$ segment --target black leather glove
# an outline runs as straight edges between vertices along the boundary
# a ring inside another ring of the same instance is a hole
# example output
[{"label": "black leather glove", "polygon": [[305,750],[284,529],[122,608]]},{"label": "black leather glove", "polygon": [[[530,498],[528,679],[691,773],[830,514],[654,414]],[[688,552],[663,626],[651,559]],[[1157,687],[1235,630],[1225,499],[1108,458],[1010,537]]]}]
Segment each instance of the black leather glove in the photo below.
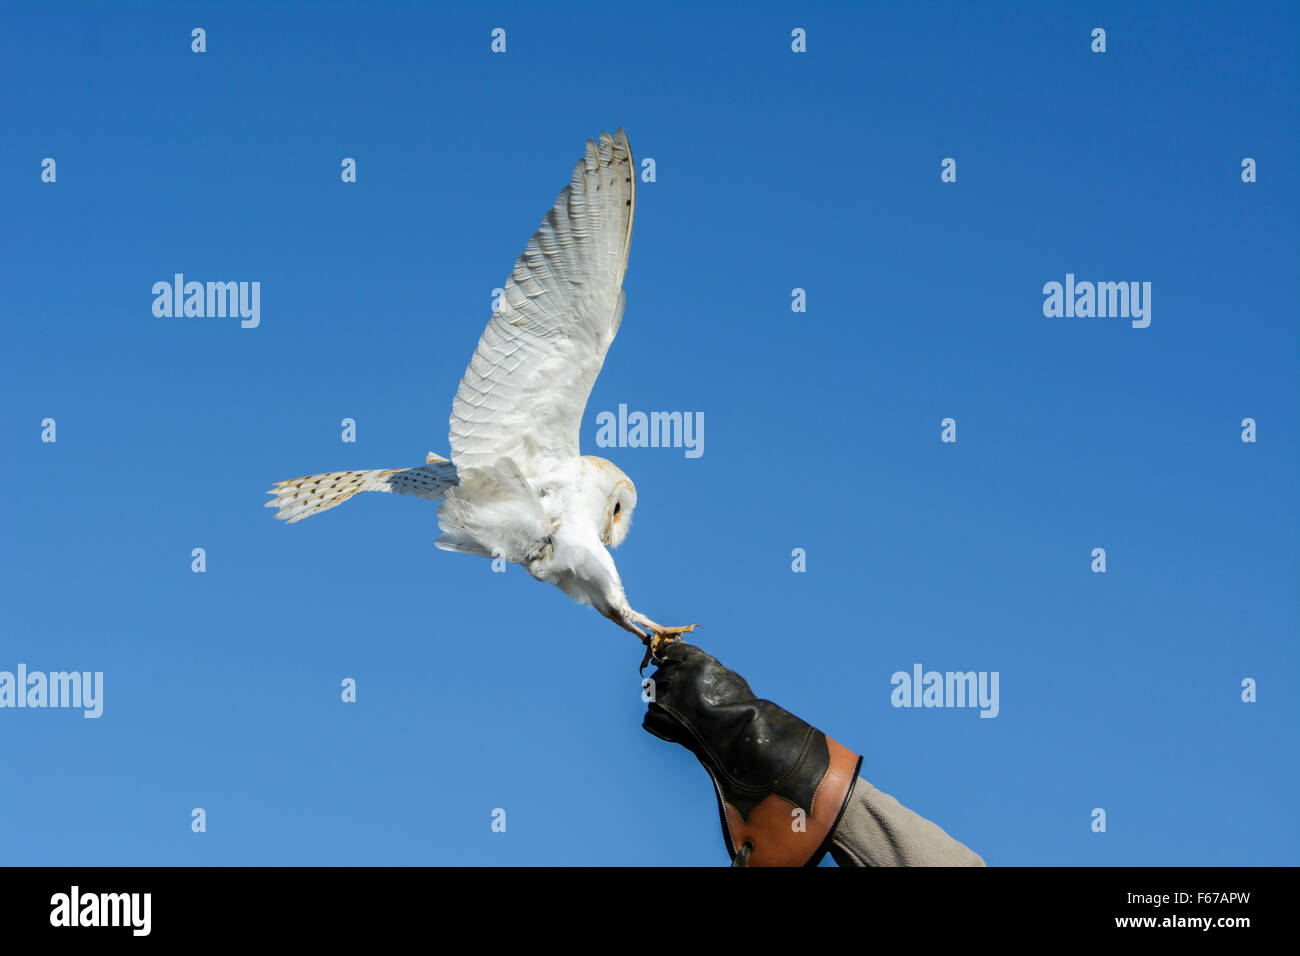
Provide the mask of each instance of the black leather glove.
[{"label": "black leather glove", "polygon": [[861,758],[771,701],[756,698],[746,681],[698,647],[677,641],[658,653],[659,667],[651,677],[654,693],[642,725],[649,733],[689,748],[708,771],[715,785],[724,840],[734,865],[816,866],[822,859],[856,782]]}]

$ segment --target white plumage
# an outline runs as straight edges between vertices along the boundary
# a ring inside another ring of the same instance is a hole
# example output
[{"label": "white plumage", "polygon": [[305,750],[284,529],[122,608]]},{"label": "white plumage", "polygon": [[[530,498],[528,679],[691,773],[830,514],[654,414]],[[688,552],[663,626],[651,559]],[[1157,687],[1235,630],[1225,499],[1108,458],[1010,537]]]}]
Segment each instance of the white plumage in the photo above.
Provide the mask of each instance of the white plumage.
[{"label": "white plumage", "polygon": [[450,422],[451,461],[430,453],[424,465],[413,468],[325,474],[276,483],[268,507],[278,508],[277,517],[292,523],[333,507],[362,491],[394,492],[439,501],[440,549],[510,560],[646,640],[651,648],[692,628],[662,627],[630,607],[609,549],[625,538],[636,502],[636,488],[621,470],[602,458],[580,455],[579,430],[588,398],[622,319],[625,301],[622,284],[626,272],[635,208],[635,167],[625,133],[589,141],[572,177],[520,256],[454,397]]}]

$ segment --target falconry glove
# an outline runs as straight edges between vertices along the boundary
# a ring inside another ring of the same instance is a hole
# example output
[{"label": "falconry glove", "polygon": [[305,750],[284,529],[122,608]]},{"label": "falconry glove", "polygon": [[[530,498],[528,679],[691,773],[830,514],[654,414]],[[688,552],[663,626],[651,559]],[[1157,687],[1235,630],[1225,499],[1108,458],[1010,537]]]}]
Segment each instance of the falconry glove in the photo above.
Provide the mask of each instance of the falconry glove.
[{"label": "falconry glove", "polygon": [[698,647],[677,641],[660,652],[653,680],[653,696],[642,725],[649,733],[689,748],[709,773],[715,786],[724,841],[735,866],[817,866],[829,848],[832,834],[850,799],[862,758],[771,701],[757,698],[745,680]]}]

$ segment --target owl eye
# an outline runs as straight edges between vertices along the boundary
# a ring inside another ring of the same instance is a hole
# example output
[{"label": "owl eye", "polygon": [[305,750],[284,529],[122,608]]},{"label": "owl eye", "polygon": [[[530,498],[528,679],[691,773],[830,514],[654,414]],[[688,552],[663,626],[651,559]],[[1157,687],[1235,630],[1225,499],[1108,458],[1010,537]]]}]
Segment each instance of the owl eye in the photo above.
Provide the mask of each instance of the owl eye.
[{"label": "owl eye", "polygon": [[621,502],[617,502],[612,512],[616,515],[620,513],[621,509]]}]

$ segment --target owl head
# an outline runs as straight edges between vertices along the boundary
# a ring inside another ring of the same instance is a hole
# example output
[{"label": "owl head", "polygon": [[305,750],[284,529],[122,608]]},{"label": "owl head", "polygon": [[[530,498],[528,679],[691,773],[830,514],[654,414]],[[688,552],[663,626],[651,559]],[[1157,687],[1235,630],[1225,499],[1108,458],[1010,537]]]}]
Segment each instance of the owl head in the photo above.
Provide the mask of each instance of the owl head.
[{"label": "owl head", "polygon": [[598,525],[601,529],[601,541],[606,547],[615,548],[623,541],[629,531],[637,497],[635,486],[624,472],[608,460],[594,456],[584,456],[584,462],[593,478],[595,487],[598,491],[597,497],[603,500],[603,513],[599,516]]}]

